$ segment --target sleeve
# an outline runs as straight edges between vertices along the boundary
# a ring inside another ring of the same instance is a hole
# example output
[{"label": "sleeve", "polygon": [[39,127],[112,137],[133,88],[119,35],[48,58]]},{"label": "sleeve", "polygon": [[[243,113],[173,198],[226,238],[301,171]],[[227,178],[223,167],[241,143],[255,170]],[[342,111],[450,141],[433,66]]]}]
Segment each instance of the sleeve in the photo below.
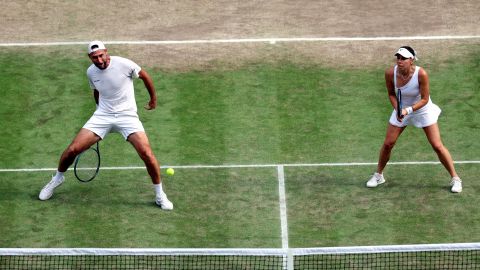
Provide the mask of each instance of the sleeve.
[{"label": "sleeve", "polygon": [[132,78],[139,78],[139,72],[141,71],[141,67],[136,64],[135,65],[135,66],[132,70]]},{"label": "sleeve", "polygon": [[127,66],[128,70],[129,76],[133,78],[139,78],[139,72],[141,71],[141,67],[139,65],[132,61],[128,59],[124,58],[122,58],[123,61],[126,66]]},{"label": "sleeve", "polygon": [[89,85],[91,89],[92,90],[96,89],[96,88],[90,79],[87,81],[89,81]]},{"label": "sleeve", "polygon": [[87,76],[89,85],[91,89],[92,90],[96,89],[96,88],[92,81],[90,74],[90,69],[91,68],[87,69]]}]

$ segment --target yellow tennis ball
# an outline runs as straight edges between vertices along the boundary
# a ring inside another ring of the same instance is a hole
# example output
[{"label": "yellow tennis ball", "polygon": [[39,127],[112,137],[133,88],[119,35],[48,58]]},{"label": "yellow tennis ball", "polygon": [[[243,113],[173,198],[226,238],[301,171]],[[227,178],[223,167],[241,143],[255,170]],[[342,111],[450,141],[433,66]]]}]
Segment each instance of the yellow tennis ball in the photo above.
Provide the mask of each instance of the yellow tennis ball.
[{"label": "yellow tennis ball", "polygon": [[171,175],[170,176],[174,175],[174,173],[175,173],[173,168],[168,168],[166,171],[167,175]]}]

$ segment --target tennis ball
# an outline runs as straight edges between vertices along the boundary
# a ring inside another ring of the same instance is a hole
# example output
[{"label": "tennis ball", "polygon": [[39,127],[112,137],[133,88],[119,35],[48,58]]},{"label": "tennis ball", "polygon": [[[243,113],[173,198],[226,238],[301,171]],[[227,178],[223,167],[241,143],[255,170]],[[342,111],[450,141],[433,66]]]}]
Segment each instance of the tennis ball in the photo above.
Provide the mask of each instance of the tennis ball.
[{"label": "tennis ball", "polygon": [[174,175],[174,169],[172,168],[168,168],[166,171],[167,175],[171,175],[170,176]]}]

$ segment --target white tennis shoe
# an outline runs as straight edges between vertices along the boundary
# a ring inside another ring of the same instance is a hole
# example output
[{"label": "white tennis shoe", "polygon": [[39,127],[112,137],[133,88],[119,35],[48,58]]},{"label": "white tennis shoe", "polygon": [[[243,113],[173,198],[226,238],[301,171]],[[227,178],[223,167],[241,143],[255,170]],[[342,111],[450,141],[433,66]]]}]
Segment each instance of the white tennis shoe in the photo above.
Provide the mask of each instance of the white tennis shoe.
[{"label": "white tennis shoe", "polygon": [[161,209],[166,210],[173,210],[173,203],[169,200],[168,199],[166,194],[165,193],[161,193],[163,194],[159,197],[157,196],[155,201],[157,205],[161,207]]},{"label": "white tennis shoe", "polygon": [[460,178],[458,177],[453,177],[450,184],[451,186],[451,192],[456,193],[458,193],[462,192],[462,182]]},{"label": "white tennis shoe", "polygon": [[39,195],[39,199],[42,200],[47,200],[52,197],[54,190],[64,182],[64,176],[63,176],[58,179],[57,179],[54,177],[52,177],[52,179],[48,184],[44,186]]},{"label": "white tennis shoe", "polygon": [[380,173],[375,172],[373,176],[371,177],[369,181],[366,182],[366,186],[370,188],[372,188],[376,187],[381,184],[385,183],[385,178],[384,180],[383,174],[378,174]]}]

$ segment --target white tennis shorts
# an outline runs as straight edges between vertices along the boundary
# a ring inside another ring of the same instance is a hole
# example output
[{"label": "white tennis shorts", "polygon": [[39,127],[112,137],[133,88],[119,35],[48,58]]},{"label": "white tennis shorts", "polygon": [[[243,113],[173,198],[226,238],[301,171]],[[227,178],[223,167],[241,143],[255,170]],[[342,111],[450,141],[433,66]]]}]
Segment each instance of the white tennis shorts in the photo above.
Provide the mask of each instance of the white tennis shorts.
[{"label": "white tennis shorts", "polygon": [[103,113],[95,112],[92,116],[86,123],[83,128],[90,130],[103,139],[108,133],[113,132],[118,132],[127,140],[129,135],[140,131],[144,132],[144,128],[136,113],[129,113],[107,114]]},{"label": "white tennis shorts", "polygon": [[398,121],[396,115],[396,110],[393,110],[389,122],[391,124],[398,127],[404,127],[408,125],[412,125],[418,128],[422,128],[427,127],[436,123],[437,123],[441,110],[436,104],[430,102],[419,110],[405,116],[401,122]]}]

